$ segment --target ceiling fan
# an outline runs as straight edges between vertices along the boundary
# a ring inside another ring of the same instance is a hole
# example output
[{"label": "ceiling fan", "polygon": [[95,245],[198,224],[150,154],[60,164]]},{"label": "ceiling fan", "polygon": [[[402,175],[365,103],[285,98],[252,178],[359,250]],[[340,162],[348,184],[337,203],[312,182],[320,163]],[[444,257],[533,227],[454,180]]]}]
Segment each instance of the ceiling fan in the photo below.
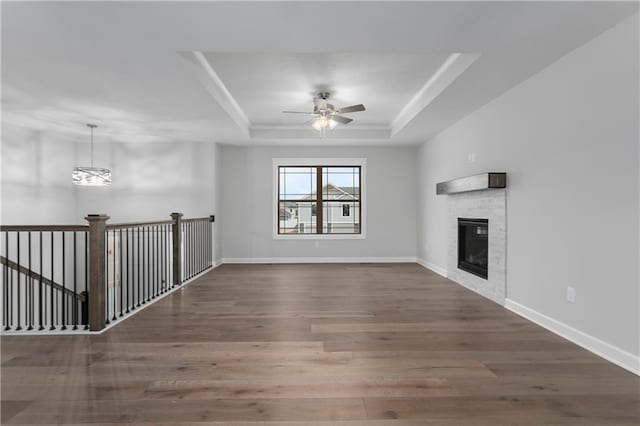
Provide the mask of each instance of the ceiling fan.
[{"label": "ceiling fan", "polygon": [[354,120],[338,114],[344,114],[356,112],[365,111],[364,105],[360,104],[337,108],[328,102],[330,92],[320,92],[313,98],[314,106],[313,112],[291,111],[282,111],[283,113],[294,114],[303,114],[315,116],[310,121],[313,128],[324,134],[326,128],[333,129],[339,124],[347,124]]}]

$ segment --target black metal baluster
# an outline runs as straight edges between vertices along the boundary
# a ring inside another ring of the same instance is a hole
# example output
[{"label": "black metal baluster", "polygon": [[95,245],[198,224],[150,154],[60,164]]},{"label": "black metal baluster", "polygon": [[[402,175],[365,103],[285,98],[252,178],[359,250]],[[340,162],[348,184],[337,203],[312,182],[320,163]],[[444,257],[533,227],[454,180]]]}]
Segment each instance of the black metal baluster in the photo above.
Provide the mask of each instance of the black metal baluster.
[{"label": "black metal baluster", "polygon": [[207,267],[207,248],[206,244],[207,240],[206,231],[206,227],[207,223],[204,221],[202,221],[201,224],[202,233],[201,238],[202,243],[201,248],[202,246],[202,270],[204,271]]},{"label": "black metal baluster", "polygon": [[119,232],[119,276],[120,298],[120,317],[122,317],[124,313],[123,310],[124,297],[123,294],[123,284],[124,280],[123,275],[123,255],[122,232],[122,228],[117,232]]},{"label": "black metal baluster", "polygon": [[137,302],[137,307],[141,306],[140,305],[140,282],[141,278],[140,257],[140,228],[136,228],[136,241],[137,247],[136,254],[137,260],[136,264],[137,276],[136,284],[137,282],[137,297],[135,298]]},{"label": "black metal baluster", "polygon": [[185,281],[189,279],[190,278],[191,268],[191,249],[190,226],[190,222],[186,222],[185,224],[186,230],[185,234],[187,236],[185,244],[187,255],[185,263],[187,271],[187,275],[186,276]]},{"label": "black metal baluster", "polygon": [[[15,292],[13,288],[13,282],[14,282],[13,278],[14,274],[13,270],[9,270],[9,284],[8,288],[9,298],[8,296],[9,304],[9,318],[6,329],[8,330],[12,328],[13,322],[14,312],[15,312],[13,300],[15,295]],[[10,234],[9,232],[6,233],[7,241],[10,237]],[[7,258],[9,258],[9,250],[7,246]]]},{"label": "black metal baluster", "polygon": [[61,306],[61,312],[58,313],[61,314],[60,323],[61,321],[61,330],[66,330],[66,316],[65,318],[66,310],[66,264],[65,241],[65,232],[61,232],[61,236],[62,240],[61,244],[62,246],[62,283]]},{"label": "black metal baluster", "polygon": [[145,287],[146,283],[145,270],[145,255],[144,257],[145,251],[144,247],[145,237],[145,231],[146,233],[144,226],[140,228],[141,236],[140,234],[141,241],[140,264],[141,278],[142,276],[141,287],[141,304],[143,305],[146,303],[145,298]]},{"label": "black metal baluster", "polygon": [[163,284],[163,289],[166,293],[167,289],[167,259],[168,261],[167,254],[167,225],[163,225],[163,231],[162,229],[163,239],[163,257],[162,255],[163,261],[163,270],[162,274]]},{"label": "black metal baluster", "polygon": [[163,264],[162,257],[163,255],[162,250],[163,246],[162,245],[162,241],[163,229],[164,225],[157,225],[156,244],[156,256],[157,266],[156,264],[157,272],[158,293],[159,295],[164,292],[163,289],[162,266]]},{"label": "black metal baluster", "polygon": [[194,275],[198,275],[201,270],[201,263],[200,240],[200,227],[201,221],[194,221],[195,233],[194,237],[195,253],[195,258],[196,266]]},{"label": "black metal baluster", "polygon": [[206,245],[208,240],[206,232],[207,225],[207,221],[203,221],[202,224],[202,264],[203,270],[207,269],[207,254],[208,250]]},{"label": "black metal baluster", "polygon": [[162,228],[162,274],[163,292],[166,292],[168,287],[167,284],[167,247],[166,243],[167,233],[167,225],[163,225]]},{"label": "black metal baluster", "polygon": [[16,232],[17,238],[17,286],[16,290],[17,300],[16,310],[17,314],[17,325],[16,330],[22,330],[21,323],[21,308],[20,304],[21,292],[21,284],[20,261],[20,232]]},{"label": "black metal baluster", "polygon": [[188,239],[189,251],[189,255],[188,259],[189,263],[189,274],[188,279],[190,279],[193,275],[193,258],[194,260],[193,253],[193,224],[190,220],[188,223],[189,235]]},{"label": "black metal baluster", "polygon": [[113,291],[112,289],[113,301],[113,312],[112,321],[115,321],[117,318],[117,302],[116,279],[117,278],[116,271],[116,260],[118,259],[117,254],[116,236],[116,232],[114,229],[112,232],[112,244],[113,250],[112,257],[113,265],[112,285]]},{"label": "black metal baluster", "polygon": [[127,247],[126,254],[126,282],[127,286],[126,291],[126,313],[130,313],[130,293],[131,289],[130,282],[130,265],[129,265],[132,260],[130,260],[130,255],[131,251],[130,244],[130,231],[128,227],[126,230],[126,249]]},{"label": "black metal baluster", "polygon": [[[50,285],[50,330],[55,330],[54,307],[54,286]],[[51,279],[52,283],[55,282],[54,277],[54,262],[55,258],[54,253],[54,233],[52,230],[51,235]]]},{"label": "black metal baluster", "polygon": [[201,267],[203,271],[206,269],[206,236],[205,229],[206,223],[203,221],[201,221]]},{"label": "black metal baluster", "polygon": [[194,277],[196,275],[197,265],[197,250],[196,241],[197,231],[196,227],[197,223],[198,222],[194,221],[192,222],[191,223],[192,233],[191,237],[192,241],[192,251],[191,255],[192,259],[192,266],[191,277]]},{"label": "black metal baluster", "polygon": [[44,329],[43,319],[44,321],[43,314],[43,286],[42,281],[43,273],[43,234],[41,230],[39,233],[39,292],[38,290],[39,296],[39,308],[38,312],[39,324],[39,331]]},{"label": "black metal baluster", "polygon": [[73,304],[72,319],[73,325],[72,329],[77,331],[78,325],[78,303],[77,280],[77,232],[73,232],[73,296]]},{"label": "black metal baluster", "polygon": [[[2,291],[3,297],[3,324],[5,328],[7,324],[8,304],[7,294],[8,280],[8,273],[7,275],[8,267],[8,257],[5,249],[4,256],[6,259],[6,261],[3,265],[2,273],[3,273]],[[3,231],[0,235],[4,235],[6,241],[6,233]],[[6,242],[5,245],[6,247]]]},{"label": "black metal baluster", "polygon": [[9,308],[11,304],[9,296],[9,250],[8,246],[9,234],[8,232],[3,232],[5,239],[5,254],[6,261],[4,269],[3,291],[4,301],[4,330],[9,330]]},{"label": "black metal baluster", "polygon": [[32,283],[33,279],[32,272],[32,247],[31,234],[30,230],[27,234],[28,238],[28,274],[26,282],[25,297],[25,305],[26,323],[28,320],[28,325],[27,330],[33,330],[33,292]]},{"label": "black metal baluster", "polygon": [[82,322],[85,330],[89,328],[88,321],[89,312],[88,311],[89,282],[88,277],[88,245],[89,233],[84,231],[84,259],[85,281],[85,289],[83,292],[84,298],[82,301],[82,308],[81,312],[82,318]]},{"label": "black metal baluster", "polygon": [[199,240],[199,221],[194,221],[194,276],[195,276],[199,273],[200,269],[200,265]]},{"label": "black metal baluster", "polygon": [[207,254],[206,239],[207,241],[206,232],[207,223],[203,220],[201,223],[202,235],[201,234],[202,249],[202,269],[205,270],[207,266],[206,256]]},{"label": "black metal baluster", "polygon": [[161,225],[156,225],[155,238],[154,243],[155,241],[155,249],[156,253],[155,255],[156,263],[155,267],[156,275],[156,296],[160,296],[162,292],[162,284],[160,276],[160,233]]},{"label": "black metal baluster", "polygon": [[185,223],[186,229],[185,233],[186,237],[185,245],[186,249],[185,268],[186,270],[185,281],[189,279],[191,275],[191,263],[192,259],[191,254],[191,225],[190,221]]},{"label": "black metal baluster", "polygon": [[142,304],[144,305],[146,302],[147,284],[148,278],[146,274],[146,254],[145,243],[146,227],[142,227],[142,260],[141,264],[143,280],[142,283]]},{"label": "black metal baluster", "polygon": [[155,247],[155,264],[156,286],[156,296],[160,296],[162,289],[162,284],[160,281],[160,246],[159,248],[160,242],[160,225],[156,225],[154,245]]},{"label": "black metal baluster", "polygon": [[183,247],[182,253],[183,259],[182,257],[183,269],[183,276],[181,284],[185,282],[188,278],[189,274],[189,227],[188,224],[190,223],[185,221],[183,225],[184,229],[184,238],[182,243]]},{"label": "black metal baluster", "polygon": [[144,252],[144,273],[145,281],[144,279],[145,287],[145,297],[143,297],[144,303],[147,303],[149,300],[149,227],[144,226],[145,232],[142,236],[146,235],[141,243],[145,247]]},{"label": "black metal baluster", "polygon": [[104,290],[106,293],[104,297],[105,317],[105,324],[110,324],[109,310],[110,306],[109,295],[109,278],[110,270],[108,262],[109,262],[109,231],[105,229],[104,248],[104,256],[106,257],[104,265],[105,271],[105,278],[106,282],[104,288]]},{"label": "black metal baluster", "polygon": [[151,227],[152,232],[151,245],[151,255],[152,265],[151,269],[152,281],[152,298],[154,298],[158,295],[157,288],[156,265],[156,243],[155,245],[156,239],[156,225]]},{"label": "black metal baluster", "polygon": [[156,293],[155,292],[155,273],[154,269],[155,267],[154,263],[155,259],[154,242],[154,228],[152,225],[150,228],[150,238],[149,242],[150,244],[149,265],[150,277],[151,295],[151,299],[155,298]]},{"label": "black metal baluster", "polygon": [[147,264],[147,303],[152,299],[153,285],[152,278],[153,280],[152,273],[152,266],[151,268],[152,258],[151,235],[151,227],[147,227],[147,251],[146,256]]},{"label": "black metal baluster", "polygon": [[157,296],[156,289],[155,264],[155,226],[151,226],[150,229],[151,232],[150,241],[151,246],[150,251],[150,268],[151,284],[151,288],[152,300]]}]

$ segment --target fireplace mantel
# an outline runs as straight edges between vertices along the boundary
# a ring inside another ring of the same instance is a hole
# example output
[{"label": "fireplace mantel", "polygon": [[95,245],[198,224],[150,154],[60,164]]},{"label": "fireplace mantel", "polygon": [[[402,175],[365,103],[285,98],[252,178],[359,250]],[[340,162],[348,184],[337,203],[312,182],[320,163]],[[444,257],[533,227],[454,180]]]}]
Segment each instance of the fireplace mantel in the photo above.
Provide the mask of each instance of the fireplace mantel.
[{"label": "fireplace mantel", "polygon": [[489,172],[466,177],[465,177],[443,182],[437,183],[436,188],[436,194],[451,194],[492,189],[499,189],[506,188],[507,184],[507,180],[506,173],[502,172]]}]

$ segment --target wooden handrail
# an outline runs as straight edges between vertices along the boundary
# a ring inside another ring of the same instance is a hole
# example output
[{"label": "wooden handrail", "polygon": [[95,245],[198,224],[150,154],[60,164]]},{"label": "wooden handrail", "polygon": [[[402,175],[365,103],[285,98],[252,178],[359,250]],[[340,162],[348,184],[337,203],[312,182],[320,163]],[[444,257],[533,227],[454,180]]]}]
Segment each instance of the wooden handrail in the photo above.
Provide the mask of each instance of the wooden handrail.
[{"label": "wooden handrail", "polygon": [[182,219],[180,220],[184,223],[185,222],[204,221],[212,221],[211,218],[211,216],[207,217],[193,218]]},{"label": "wooden handrail", "polygon": [[67,295],[73,297],[77,300],[86,301],[86,297],[85,294],[72,292],[72,290],[57,283],[29,269],[24,266],[10,260],[3,256],[0,256],[0,263],[7,266],[9,268],[17,271],[46,285],[54,288],[59,291],[61,291]]},{"label": "wooden handrail", "polygon": [[88,232],[89,228],[87,225],[0,225],[0,232]]},{"label": "wooden handrail", "polygon": [[171,219],[166,221],[145,222],[133,223],[109,224],[105,225],[107,230],[121,229],[130,228],[134,228],[148,226],[165,225],[169,225],[174,223]]}]

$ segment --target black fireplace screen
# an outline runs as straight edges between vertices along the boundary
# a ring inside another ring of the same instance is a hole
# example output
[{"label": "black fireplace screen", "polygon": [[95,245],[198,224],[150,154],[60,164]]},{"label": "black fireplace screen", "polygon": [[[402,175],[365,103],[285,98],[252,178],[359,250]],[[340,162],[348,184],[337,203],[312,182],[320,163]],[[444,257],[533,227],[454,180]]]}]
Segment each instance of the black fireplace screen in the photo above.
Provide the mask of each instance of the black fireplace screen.
[{"label": "black fireplace screen", "polygon": [[486,279],[488,278],[488,219],[480,219],[458,218],[458,268]]}]

